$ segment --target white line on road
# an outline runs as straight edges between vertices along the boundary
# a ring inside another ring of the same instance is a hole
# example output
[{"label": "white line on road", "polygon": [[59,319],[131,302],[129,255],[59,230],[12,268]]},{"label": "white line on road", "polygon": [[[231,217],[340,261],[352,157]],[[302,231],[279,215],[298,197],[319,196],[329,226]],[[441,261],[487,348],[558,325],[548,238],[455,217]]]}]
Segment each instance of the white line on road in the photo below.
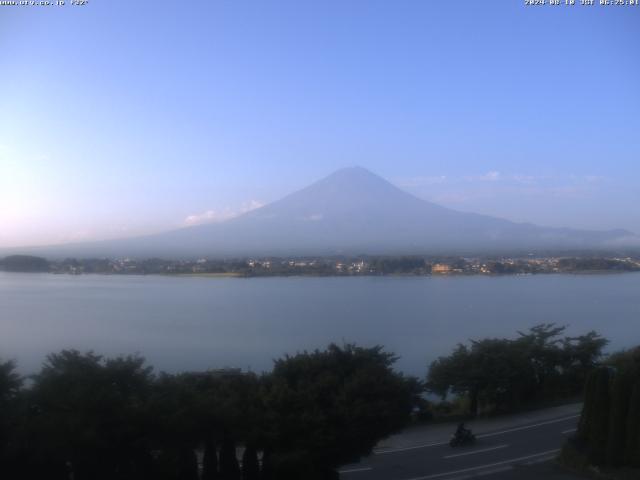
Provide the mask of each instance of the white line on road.
[{"label": "white line on road", "polygon": [[567,434],[572,433],[577,431],[577,428],[575,428],[571,429],[565,430],[560,433],[564,434]]},{"label": "white line on road", "polygon": [[499,466],[523,461],[538,457],[546,456],[550,456],[559,452],[559,449],[556,449],[526,456],[503,461],[490,464],[477,466],[454,471],[446,472],[424,476],[411,478],[406,480],[426,480],[448,476],[463,473],[486,469]]},{"label": "white line on road", "polygon": [[483,438],[519,431],[538,427],[561,422],[572,419],[580,417],[580,414],[566,417],[559,419],[543,422],[537,424],[514,428],[492,433],[477,435],[477,438]]},{"label": "white line on road", "polygon": [[[477,435],[477,438],[484,438],[533,428],[561,422],[580,417],[580,415],[574,415],[572,416],[564,417],[562,418],[539,423],[537,424],[514,428],[497,432],[485,434]],[[407,447],[376,451],[373,452],[374,455],[378,455],[394,453],[439,446],[448,445],[450,442],[437,442],[435,443],[423,444]]]},{"label": "white line on road", "polygon": [[508,447],[510,445],[505,444],[493,447],[477,450],[470,451],[463,453],[455,454],[442,457],[446,459],[447,459],[459,457],[469,455],[486,452],[500,449]]},{"label": "white line on road", "polygon": [[340,474],[356,473],[357,472],[371,471],[372,469],[372,467],[364,467],[360,468],[357,468],[342,470],[339,471]]},{"label": "white line on road", "polygon": [[387,450],[381,451],[375,451],[373,455],[379,455],[406,451],[430,447],[448,445],[450,442],[441,442],[437,443],[424,444],[413,446]]}]

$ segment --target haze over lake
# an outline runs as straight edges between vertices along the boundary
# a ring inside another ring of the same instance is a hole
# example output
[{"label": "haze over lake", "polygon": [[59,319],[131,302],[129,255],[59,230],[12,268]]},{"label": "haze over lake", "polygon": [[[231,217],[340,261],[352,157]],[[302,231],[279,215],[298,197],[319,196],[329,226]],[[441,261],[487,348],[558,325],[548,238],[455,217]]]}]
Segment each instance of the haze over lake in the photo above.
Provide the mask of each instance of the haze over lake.
[{"label": "haze over lake", "polygon": [[633,346],[640,342],[640,272],[630,274],[440,277],[264,278],[205,278],[193,277],[20,274],[0,273],[0,357],[17,359],[22,373],[36,371],[46,354],[64,348],[90,349],[109,355],[139,352],[159,369],[170,371],[230,367],[261,371],[270,369],[274,358],[299,350],[325,347],[330,342],[353,342],[365,346],[380,344],[402,356],[396,367],[408,373],[424,376],[428,362],[450,351],[458,341],[489,336],[505,337],[543,321],[570,325],[569,334],[582,334],[594,328],[611,341],[609,350]]}]

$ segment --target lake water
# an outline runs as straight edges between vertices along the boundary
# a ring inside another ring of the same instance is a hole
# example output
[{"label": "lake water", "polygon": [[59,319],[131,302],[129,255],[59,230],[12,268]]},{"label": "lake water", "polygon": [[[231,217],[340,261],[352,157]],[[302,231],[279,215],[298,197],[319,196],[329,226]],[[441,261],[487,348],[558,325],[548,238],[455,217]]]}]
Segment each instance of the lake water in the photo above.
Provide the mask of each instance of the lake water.
[{"label": "lake water", "polygon": [[191,277],[16,274],[0,273],[0,357],[17,359],[22,373],[36,371],[47,353],[65,348],[89,349],[109,355],[139,352],[158,368],[169,371],[235,366],[260,371],[271,369],[272,359],[298,350],[321,348],[332,342],[353,342],[365,346],[380,344],[402,356],[396,367],[408,373],[424,376],[429,361],[450,351],[457,342],[490,336],[510,336],[541,321],[567,324],[572,335],[595,329],[611,340],[610,350],[640,344],[640,274],[440,277],[262,278],[201,278]]}]

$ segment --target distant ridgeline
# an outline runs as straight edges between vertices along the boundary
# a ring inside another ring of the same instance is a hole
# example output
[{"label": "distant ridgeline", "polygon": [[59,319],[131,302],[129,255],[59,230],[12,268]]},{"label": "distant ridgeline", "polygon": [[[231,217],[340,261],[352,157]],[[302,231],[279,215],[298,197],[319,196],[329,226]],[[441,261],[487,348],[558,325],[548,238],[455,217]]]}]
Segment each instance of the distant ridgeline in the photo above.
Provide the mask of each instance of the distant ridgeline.
[{"label": "distant ridgeline", "polygon": [[45,258],[26,255],[13,255],[0,260],[0,269],[10,272],[49,272],[49,263]]}]

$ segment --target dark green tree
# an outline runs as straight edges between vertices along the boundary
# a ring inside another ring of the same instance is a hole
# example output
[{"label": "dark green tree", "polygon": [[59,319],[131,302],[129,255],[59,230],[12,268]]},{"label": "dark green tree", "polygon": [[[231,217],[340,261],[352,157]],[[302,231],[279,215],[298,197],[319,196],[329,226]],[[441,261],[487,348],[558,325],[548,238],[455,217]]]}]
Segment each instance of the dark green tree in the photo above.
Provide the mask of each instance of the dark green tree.
[{"label": "dark green tree", "polygon": [[466,396],[470,399],[469,413],[472,417],[477,415],[480,401],[498,410],[507,410],[513,408],[528,398],[527,394],[535,383],[533,371],[525,352],[516,342],[505,339],[486,339],[479,341],[472,341],[471,348],[460,344],[449,357],[441,357],[431,364],[427,379],[427,386],[429,390],[444,397],[449,393]]},{"label": "dark green tree", "polygon": [[592,391],[593,397],[584,400],[592,403],[592,408],[589,420],[590,424],[588,428],[589,457],[591,462],[596,465],[604,465],[606,462],[606,452],[609,428],[610,404],[610,372],[608,368],[604,367],[600,367],[591,374],[594,376],[594,385]]},{"label": "dark green tree", "polygon": [[451,393],[458,395],[465,395],[469,397],[470,401],[469,414],[473,416],[477,415],[478,409],[478,400],[481,390],[484,386],[484,379],[473,368],[473,358],[470,349],[465,345],[459,343],[452,353],[447,357],[441,357],[430,364],[426,385],[428,390],[440,396],[444,399]]},{"label": "dark green tree", "polygon": [[469,401],[469,415],[476,416],[480,403],[495,411],[508,411],[530,402],[551,399],[576,394],[582,389],[582,377],[594,367],[606,342],[593,332],[583,337],[561,339],[560,335],[565,331],[565,327],[557,327],[553,324],[541,324],[533,327],[527,332],[520,332],[517,339],[494,339],[472,340],[470,346],[459,344],[449,356],[440,357],[430,365],[427,377],[427,389],[445,398],[450,394],[467,397]]},{"label": "dark green tree", "polygon": [[621,466],[624,462],[625,445],[626,441],[627,420],[633,385],[633,378],[626,372],[617,372],[613,380],[611,391],[611,405],[608,426],[606,459],[606,463],[616,467]]},{"label": "dark green tree", "polygon": [[220,478],[223,480],[240,480],[241,474],[239,463],[237,457],[235,443],[231,437],[227,435],[225,439],[223,440],[220,453]]},{"label": "dark green tree", "polygon": [[203,467],[202,480],[216,480],[219,478],[218,467],[218,460],[217,453],[216,444],[212,438],[206,439],[204,444],[203,463]]},{"label": "dark green tree", "polygon": [[596,376],[592,373],[587,376],[587,377],[584,389],[584,401],[582,411],[577,430],[576,436],[581,442],[587,443],[592,434],[591,430],[593,425],[595,422],[594,417],[596,413],[594,408],[595,404],[593,400],[596,395]]},{"label": "dark green tree", "polygon": [[145,412],[145,403],[151,379],[151,368],[144,365],[144,359],[137,357],[125,357],[107,360],[90,352],[85,354],[74,351],[63,351],[49,356],[40,373],[35,376],[30,396],[30,423],[35,441],[30,447],[36,457],[48,459],[58,464],[70,464],[76,480],[92,480],[136,477],[145,479],[145,467],[148,463],[146,444],[150,421]]},{"label": "dark green tree", "polygon": [[567,393],[571,394],[580,391],[583,387],[590,372],[594,370],[602,360],[603,355],[603,351],[609,341],[601,336],[596,331],[591,331],[586,334],[575,337],[565,337],[562,342],[562,348],[563,360],[561,366],[563,372],[562,381],[566,388]]},{"label": "dark green tree", "polygon": [[15,442],[16,430],[18,429],[17,420],[19,413],[18,397],[21,391],[23,380],[17,373],[15,362],[11,361],[0,362],[0,470],[0,476],[2,476],[2,470],[7,476],[14,467],[17,468],[15,455],[11,452],[18,446],[11,444]]},{"label": "dark green tree", "polygon": [[516,342],[517,346],[528,359],[531,376],[529,380],[533,382],[532,389],[527,393],[540,396],[553,396],[559,389],[562,382],[560,369],[563,365],[563,360],[566,354],[561,347],[562,341],[560,336],[566,330],[566,326],[557,326],[552,323],[543,323],[530,328],[527,333],[519,332],[520,337]]},{"label": "dark green tree", "polygon": [[180,456],[179,473],[178,478],[181,480],[199,480],[197,458],[195,452],[192,448],[185,447],[180,450]]},{"label": "dark green tree", "polygon": [[39,257],[27,255],[12,255],[4,258],[0,263],[0,267],[9,272],[47,272],[49,269],[49,264],[46,259]]},{"label": "dark green tree", "polygon": [[351,345],[340,346],[333,344],[327,350],[299,353],[276,361],[272,374],[265,379],[264,392],[268,428],[266,445],[271,449],[269,462],[278,479],[283,478],[291,471],[309,478],[317,474],[324,478],[331,478],[339,465],[352,462],[369,453],[378,441],[403,427],[408,421],[421,387],[417,381],[405,378],[391,369],[397,357],[383,351],[382,347],[362,348]]},{"label": "dark green tree", "polygon": [[627,426],[625,448],[624,456],[625,464],[635,467],[640,467],[640,377],[635,382],[632,392],[629,404],[629,408],[627,418]]},{"label": "dark green tree", "polygon": [[253,445],[249,444],[244,449],[242,460],[242,480],[260,480],[260,468],[256,449]]},{"label": "dark green tree", "polygon": [[569,443],[568,447],[584,457],[589,463],[601,466],[611,466],[618,467],[627,465],[640,466],[640,347],[633,350],[615,353],[607,360],[606,365],[598,368],[588,375],[585,389],[584,406],[576,437]]},{"label": "dark green tree", "polygon": [[622,350],[611,355],[608,359],[607,364],[617,371],[624,372],[634,378],[640,378],[640,346],[629,350]]},{"label": "dark green tree", "polygon": [[260,480],[276,480],[276,474],[273,463],[273,455],[270,447],[266,447],[263,451],[261,469]]},{"label": "dark green tree", "polygon": [[4,362],[0,362],[0,405],[5,405],[16,397],[22,386],[23,380],[16,371],[16,365],[14,361],[8,361]]}]

